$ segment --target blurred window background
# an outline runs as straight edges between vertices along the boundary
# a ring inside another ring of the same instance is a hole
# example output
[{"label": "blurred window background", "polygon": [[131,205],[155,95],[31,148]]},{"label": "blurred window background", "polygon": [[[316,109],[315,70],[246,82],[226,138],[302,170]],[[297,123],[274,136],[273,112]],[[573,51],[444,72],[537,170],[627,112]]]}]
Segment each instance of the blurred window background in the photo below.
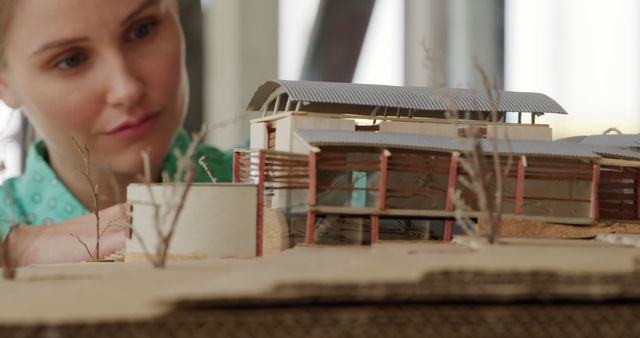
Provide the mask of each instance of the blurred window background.
[{"label": "blurred window background", "polygon": [[11,109],[0,101],[0,169],[0,182],[4,181],[5,178],[15,176],[20,174],[22,170],[23,156],[24,152],[22,148],[23,140],[22,141],[23,130],[21,121],[22,117],[20,113]]},{"label": "blurred window background", "polygon": [[[351,82],[399,85],[404,85],[404,0],[378,0],[374,2],[365,1],[373,4],[369,21],[365,28],[366,30]],[[315,22],[322,0],[279,0],[279,7],[279,39],[278,78],[285,80],[299,80],[305,77],[303,73],[303,68]]]},{"label": "blurred window background", "polygon": [[[536,122],[552,124],[555,138],[600,133],[611,127],[630,133],[640,133],[640,66],[640,3],[634,0],[534,0],[190,0],[180,0],[181,12],[187,43],[187,65],[190,77],[191,97],[185,128],[192,131],[204,123],[213,126],[206,141],[225,150],[244,144],[248,137],[248,121],[256,115],[244,110],[256,87],[271,79],[338,81],[394,85],[463,87],[483,90],[482,82],[475,65],[480,65],[500,89],[541,92],[558,101],[568,112],[569,116],[544,116]],[[0,158],[6,160],[7,169],[2,177],[19,174],[23,160],[26,124],[20,115],[0,105],[0,126],[3,131]]]},{"label": "blurred window background", "polygon": [[558,101],[568,112],[569,116],[544,116],[539,122],[552,124],[555,138],[583,134],[598,134],[610,127],[615,127],[626,133],[640,133],[640,2],[633,0],[608,1],[604,0],[538,0],[534,1],[520,0],[508,0],[505,5],[506,88],[510,90],[543,92]]}]

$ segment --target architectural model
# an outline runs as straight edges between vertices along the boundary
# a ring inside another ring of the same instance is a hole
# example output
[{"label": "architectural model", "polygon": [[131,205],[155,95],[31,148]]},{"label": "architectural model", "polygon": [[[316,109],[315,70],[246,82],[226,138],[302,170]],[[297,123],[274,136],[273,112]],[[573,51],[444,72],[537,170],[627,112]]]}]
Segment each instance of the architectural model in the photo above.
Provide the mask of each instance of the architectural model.
[{"label": "architectural model", "polygon": [[[432,221],[442,225],[441,239],[451,240],[455,209],[452,195],[455,188],[462,189],[462,196],[472,209],[469,216],[477,218],[477,205],[472,193],[457,185],[465,174],[458,162],[459,154],[470,151],[470,144],[465,137],[470,125],[478,126],[486,139],[481,141],[487,155],[493,151],[488,139],[497,138],[497,150],[502,161],[513,160],[513,167],[506,177],[504,197],[504,218],[576,225],[588,225],[605,220],[640,221],[640,135],[612,135],[592,136],[574,142],[553,141],[550,125],[536,124],[536,117],[546,114],[566,114],[565,110],[551,98],[540,93],[495,92],[495,101],[486,93],[464,89],[405,87],[322,82],[270,81],[259,87],[246,110],[262,112],[262,117],[251,121],[251,150],[236,150],[234,158],[234,182],[258,184],[257,226],[257,255],[263,254],[265,235],[265,216],[278,209],[284,215],[305,217],[304,241],[308,244],[314,243],[314,232],[320,219],[334,217],[361,219],[369,224],[371,245],[380,240],[379,225],[386,220]],[[498,119],[491,123],[490,114],[496,112]]]}]

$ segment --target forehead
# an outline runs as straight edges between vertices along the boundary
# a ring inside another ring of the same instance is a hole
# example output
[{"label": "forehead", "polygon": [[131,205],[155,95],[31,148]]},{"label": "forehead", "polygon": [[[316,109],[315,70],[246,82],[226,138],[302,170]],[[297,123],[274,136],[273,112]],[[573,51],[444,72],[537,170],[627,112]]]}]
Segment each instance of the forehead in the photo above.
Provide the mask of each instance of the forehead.
[{"label": "forehead", "polygon": [[29,44],[38,44],[46,42],[52,39],[68,38],[80,34],[86,35],[96,31],[95,28],[101,27],[100,31],[107,31],[120,27],[120,22],[133,11],[149,2],[156,3],[162,0],[46,0],[19,0],[13,14],[9,40],[16,38],[23,42],[28,39]]}]

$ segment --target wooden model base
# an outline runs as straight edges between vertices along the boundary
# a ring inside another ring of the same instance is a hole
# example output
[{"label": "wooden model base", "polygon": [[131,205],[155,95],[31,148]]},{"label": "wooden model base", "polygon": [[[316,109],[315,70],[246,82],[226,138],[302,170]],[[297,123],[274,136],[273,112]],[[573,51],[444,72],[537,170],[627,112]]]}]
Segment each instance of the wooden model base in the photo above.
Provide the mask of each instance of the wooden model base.
[{"label": "wooden model base", "polygon": [[[640,234],[640,223],[624,223],[616,222],[595,224],[591,226],[558,224],[542,222],[517,220],[504,219],[501,225],[500,232],[500,236],[505,237],[537,238],[558,239],[585,239],[594,238],[599,235],[615,233],[620,234]],[[483,234],[486,229],[486,225],[481,219],[478,223],[477,234]]]},{"label": "wooden model base", "polygon": [[457,237],[453,242],[383,243],[370,247],[301,247],[265,257],[252,259],[215,259],[170,263],[166,269],[154,269],[147,263],[70,264],[19,269],[16,281],[0,281],[0,333],[2,338],[55,336],[74,337],[251,337],[336,337],[445,336],[475,337],[566,336],[630,337],[640,335],[637,314],[640,309],[640,267],[637,248],[595,240],[501,239],[497,245],[489,245],[483,238]]}]

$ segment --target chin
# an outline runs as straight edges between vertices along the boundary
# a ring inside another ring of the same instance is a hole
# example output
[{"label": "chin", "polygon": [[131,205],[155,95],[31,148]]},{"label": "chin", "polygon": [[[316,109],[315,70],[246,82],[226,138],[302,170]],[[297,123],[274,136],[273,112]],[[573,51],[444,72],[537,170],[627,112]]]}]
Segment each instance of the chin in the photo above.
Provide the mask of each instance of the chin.
[{"label": "chin", "polygon": [[110,170],[112,170],[114,174],[121,176],[131,176],[144,175],[144,168],[142,160],[140,154],[122,154],[112,157],[113,161],[109,164]]},{"label": "chin", "polygon": [[142,153],[147,150],[152,170],[162,167],[164,161],[170,150],[171,144],[171,139],[168,139],[164,138],[154,140],[153,142],[146,142],[141,144],[137,144],[127,148],[120,152],[111,156],[112,162],[109,164],[114,173],[121,175],[132,175],[130,176],[144,175],[144,166],[142,158]]}]

